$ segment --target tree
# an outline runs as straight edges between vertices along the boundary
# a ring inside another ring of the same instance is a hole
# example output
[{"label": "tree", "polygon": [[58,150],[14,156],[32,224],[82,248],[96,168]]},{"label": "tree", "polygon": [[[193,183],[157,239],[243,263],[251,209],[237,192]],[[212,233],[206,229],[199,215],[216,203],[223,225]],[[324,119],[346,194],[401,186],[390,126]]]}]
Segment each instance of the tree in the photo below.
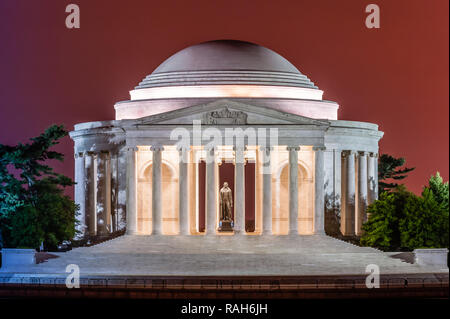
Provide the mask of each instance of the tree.
[{"label": "tree", "polygon": [[404,158],[394,158],[393,156],[386,154],[382,154],[379,159],[378,166],[378,180],[379,194],[385,191],[389,191],[397,187],[398,185],[397,183],[387,181],[390,179],[395,181],[400,180],[406,178],[408,173],[414,170],[416,168],[410,168],[406,167],[400,168],[405,165],[406,161]]},{"label": "tree", "polygon": [[399,249],[412,250],[418,248],[439,248],[448,247],[449,243],[449,217],[448,200],[449,194],[448,183],[443,183],[442,179],[437,173],[436,176],[432,176],[429,181],[429,186],[424,188],[420,197],[408,191],[405,186],[401,185],[389,192],[384,192],[380,194],[380,198],[367,207],[368,220],[363,226],[363,234],[360,241],[362,245],[376,247],[385,250],[395,250]]},{"label": "tree", "polygon": [[442,178],[439,173],[438,171],[435,175],[430,177],[428,187],[425,187],[431,190],[437,202],[441,205],[443,209],[448,211],[449,209],[449,183],[447,182],[444,183]]},{"label": "tree", "polygon": [[384,192],[380,194],[380,198],[367,207],[368,221],[362,225],[363,234],[360,240],[361,244],[365,246],[377,247],[384,250],[391,249],[397,249],[401,247],[401,236],[399,226],[400,222],[404,219],[404,209],[405,204],[411,196],[415,195],[410,192],[403,185],[399,185],[391,192]]},{"label": "tree", "polygon": [[70,178],[54,172],[52,167],[46,164],[48,160],[54,160],[63,161],[63,154],[49,150],[53,146],[58,144],[60,139],[69,133],[61,126],[53,125],[40,135],[30,139],[32,143],[24,144],[20,143],[15,146],[11,146],[0,144],[0,229],[2,233],[5,247],[20,247],[37,248],[43,241],[46,248],[53,248],[62,241],[71,239],[75,234],[75,216],[77,209],[76,205],[69,197],[64,195],[64,188],[75,184]]},{"label": "tree", "polygon": [[449,211],[445,209],[436,199],[431,189],[425,188],[422,193],[422,196],[410,196],[404,206],[404,217],[399,224],[399,229],[401,236],[401,247],[412,250],[418,248],[441,248],[448,247],[449,239]]}]

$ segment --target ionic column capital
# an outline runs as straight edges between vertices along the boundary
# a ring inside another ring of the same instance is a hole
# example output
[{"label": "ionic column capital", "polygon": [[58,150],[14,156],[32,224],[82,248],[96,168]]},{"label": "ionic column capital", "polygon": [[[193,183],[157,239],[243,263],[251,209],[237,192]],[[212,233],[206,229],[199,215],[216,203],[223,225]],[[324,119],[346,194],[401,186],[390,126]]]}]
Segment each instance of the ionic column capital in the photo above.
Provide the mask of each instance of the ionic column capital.
[{"label": "ionic column capital", "polygon": [[352,155],[355,155],[356,153],[356,151],[352,150],[342,150],[342,152],[341,153],[343,157],[348,157]]},{"label": "ionic column capital", "polygon": [[247,149],[247,145],[233,145],[233,151],[246,151]]},{"label": "ionic column capital", "polygon": [[203,147],[205,148],[204,149],[205,151],[210,153],[213,152],[213,153],[217,151],[218,150],[218,146],[216,145],[207,145]]},{"label": "ionic column capital", "polygon": [[97,154],[103,158],[107,159],[110,158],[110,152],[107,150],[102,150]]},{"label": "ionic column capital", "polygon": [[358,151],[358,155],[361,157],[369,155],[369,152],[365,151]]},{"label": "ionic column capital", "polygon": [[76,152],[74,153],[74,157],[75,159],[79,158],[83,158],[85,156],[85,152],[84,151],[82,152]]},{"label": "ionic column capital", "polygon": [[177,145],[176,148],[179,153],[182,153],[187,152],[191,150],[191,146],[187,145]]},{"label": "ionic column capital", "polygon": [[159,151],[163,151],[164,149],[165,148],[161,145],[157,144],[156,145],[152,145],[150,148],[151,151],[155,152]]},{"label": "ionic column capital", "polygon": [[326,147],[324,146],[313,146],[313,151],[325,151],[326,149]]},{"label": "ionic column capital", "polygon": [[179,163],[181,164],[185,164],[189,163],[189,155],[190,147],[188,146],[180,146],[176,148],[179,154]]},{"label": "ionic column capital", "polygon": [[263,152],[269,153],[274,150],[274,147],[272,146],[260,146],[259,149]]},{"label": "ionic column capital", "polygon": [[233,146],[234,154],[234,160],[235,164],[245,164],[245,154],[244,154],[247,149],[247,146],[243,145],[239,145],[237,146]]},{"label": "ionic column capital", "polygon": [[296,152],[300,151],[300,146],[288,146],[285,148],[289,151],[294,151]]},{"label": "ionic column capital", "polygon": [[379,154],[375,152],[369,152],[369,156],[371,157],[378,158],[379,156]]},{"label": "ionic column capital", "polygon": [[129,152],[137,152],[139,150],[137,146],[129,146],[125,149]]}]

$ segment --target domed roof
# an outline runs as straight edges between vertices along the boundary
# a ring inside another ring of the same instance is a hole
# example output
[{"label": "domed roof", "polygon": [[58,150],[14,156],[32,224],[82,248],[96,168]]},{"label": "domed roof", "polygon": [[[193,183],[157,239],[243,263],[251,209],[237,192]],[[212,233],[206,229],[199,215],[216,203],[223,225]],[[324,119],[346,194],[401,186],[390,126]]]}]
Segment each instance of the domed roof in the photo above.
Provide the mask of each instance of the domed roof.
[{"label": "domed roof", "polygon": [[296,87],[318,89],[307,77],[299,72],[297,68],[279,54],[265,47],[247,42],[232,40],[219,40],[206,42],[188,47],[171,56],[155,69],[153,73],[144,78],[135,89],[145,89],[155,87],[182,86],[225,85],[262,85]]}]

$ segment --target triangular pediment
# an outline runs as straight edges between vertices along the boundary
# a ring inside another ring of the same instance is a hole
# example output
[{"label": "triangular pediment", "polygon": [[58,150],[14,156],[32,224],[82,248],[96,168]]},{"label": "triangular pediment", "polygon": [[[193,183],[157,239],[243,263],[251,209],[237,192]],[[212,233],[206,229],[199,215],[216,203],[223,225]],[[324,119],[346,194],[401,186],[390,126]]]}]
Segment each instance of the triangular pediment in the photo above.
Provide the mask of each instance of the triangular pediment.
[{"label": "triangular pediment", "polygon": [[212,102],[201,104],[167,112],[153,115],[130,121],[135,125],[191,125],[194,120],[201,120],[203,125],[277,125],[288,124],[329,126],[329,122],[325,120],[318,120],[285,112],[263,106],[257,106],[235,101],[225,99],[221,99]]}]

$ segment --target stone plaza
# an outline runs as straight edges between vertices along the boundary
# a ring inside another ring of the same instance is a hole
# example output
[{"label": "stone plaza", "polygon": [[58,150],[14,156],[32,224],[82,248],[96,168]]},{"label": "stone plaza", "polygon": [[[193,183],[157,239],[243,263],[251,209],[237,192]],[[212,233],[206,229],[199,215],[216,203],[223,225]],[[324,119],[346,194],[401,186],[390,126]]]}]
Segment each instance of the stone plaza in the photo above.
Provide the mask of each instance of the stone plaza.
[{"label": "stone plaza", "polygon": [[[385,253],[373,248],[356,246],[325,235],[292,236],[246,236],[242,239],[235,236],[219,236],[215,238],[199,236],[125,235],[93,246],[77,248],[65,253],[53,253],[59,258],[49,259],[41,264],[14,267],[15,276],[50,277],[67,277],[66,267],[71,264],[79,265],[80,276],[84,278],[101,278],[119,276],[151,276],[176,276],[180,277],[205,276],[312,276],[335,275],[367,275],[366,269],[368,265],[377,265],[382,275],[397,275],[441,273],[448,274],[448,267],[424,266],[409,263],[397,258],[392,258],[393,253]],[[0,277],[7,276],[10,269],[5,269]]]}]

